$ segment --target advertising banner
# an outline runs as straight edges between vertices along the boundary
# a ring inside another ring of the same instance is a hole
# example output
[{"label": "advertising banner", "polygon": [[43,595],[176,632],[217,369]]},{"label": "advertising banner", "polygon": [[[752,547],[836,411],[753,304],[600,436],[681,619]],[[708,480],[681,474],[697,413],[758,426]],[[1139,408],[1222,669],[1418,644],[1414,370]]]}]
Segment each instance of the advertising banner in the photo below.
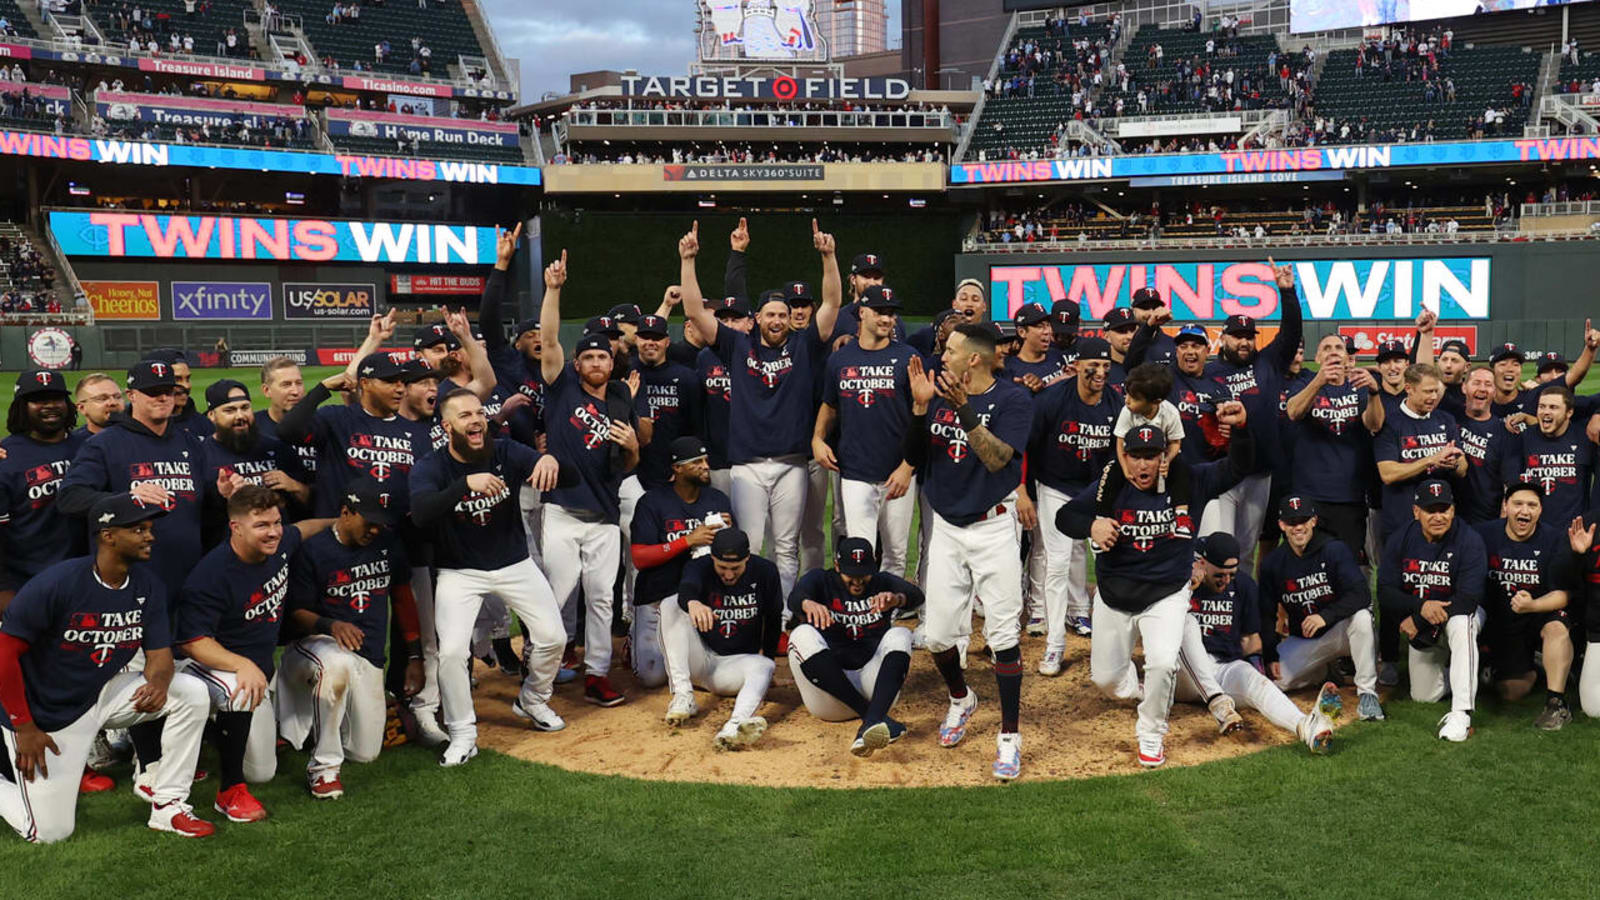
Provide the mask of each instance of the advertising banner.
[{"label": "advertising banner", "polygon": [[764,98],[782,100],[844,99],[869,100],[905,100],[911,91],[910,81],[899,78],[796,78],[785,75],[737,77],[695,76],[646,76],[625,73],[621,78],[622,96],[707,99],[747,99]]},{"label": "advertising banner", "polygon": [[819,164],[779,164],[668,165],[663,165],[663,178],[667,181],[818,181],[825,179],[825,167]]},{"label": "advertising banner", "polygon": [[159,281],[82,281],[81,286],[88,298],[96,320],[161,320],[161,298]]},{"label": "advertising banner", "polygon": [[291,349],[249,350],[232,350],[229,354],[229,362],[231,366],[238,367],[259,366],[276,357],[287,357],[298,365],[307,365],[309,358],[308,351],[304,348]]},{"label": "advertising banner", "polygon": [[350,136],[429,141],[467,146],[488,146],[517,147],[519,139],[517,126],[512,123],[420,116],[412,116],[356,110],[328,109],[326,113],[329,134],[336,136]]},{"label": "advertising banner", "polygon": [[283,286],[285,317],[289,319],[336,319],[369,318],[373,315],[376,303],[376,289],[374,284],[334,283],[329,284],[286,282]]},{"label": "advertising banner", "polygon": [[495,229],[488,227],[338,220],[159,215],[112,212],[50,211],[50,228],[66,256],[314,262],[423,263],[475,265],[491,263],[496,257]]},{"label": "advertising banner", "polygon": [[[314,352],[316,365],[333,365],[346,366],[354,359],[359,347],[336,347],[334,348],[316,348]],[[409,348],[380,348],[387,353],[397,362],[403,362],[414,358],[416,352]]]},{"label": "advertising banner", "polygon": [[[1357,357],[1375,357],[1380,344],[1389,340],[1401,340],[1410,352],[1416,337],[1415,329],[1407,325],[1397,325],[1393,327],[1371,326],[1339,326],[1338,333],[1342,336],[1353,340]],[[1434,349],[1436,354],[1445,341],[1460,340],[1466,343],[1470,356],[1475,356],[1478,349],[1478,326],[1436,326],[1433,336]]]},{"label": "advertising banner", "polygon": [[97,91],[93,97],[97,114],[110,121],[142,121],[171,126],[246,126],[252,129],[266,129],[279,118],[291,119],[304,118],[306,109],[299,106],[168,95]]},{"label": "advertising banner", "polygon": [[391,293],[414,295],[477,295],[482,293],[486,284],[486,277],[476,275],[457,275],[431,274],[423,275],[398,274],[390,276],[390,289]]},{"label": "advertising banner", "polygon": [[[991,317],[1008,320],[1022,303],[1039,302],[1048,309],[1057,299],[1077,300],[1084,321],[1102,318],[1112,307],[1129,305],[1132,293],[1149,285],[1170,304],[1175,321],[1206,321],[1241,314],[1274,321],[1280,317],[1279,298],[1271,267],[1265,262],[1228,261],[1139,264],[991,265]],[[1293,267],[1307,320],[1413,319],[1423,307],[1436,310],[1442,320],[1487,319],[1490,313],[1490,259],[1483,257],[1278,261]]]},{"label": "advertising banner", "polygon": [[63,85],[41,84],[28,82],[6,81],[0,83],[0,94],[26,94],[30,97],[39,100],[44,111],[52,115],[71,116],[71,89]]},{"label": "advertising banner", "polygon": [[172,307],[173,318],[179,320],[269,320],[273,318],[271,284],[266,282],[190,282],[176,281],[171,283]]}]

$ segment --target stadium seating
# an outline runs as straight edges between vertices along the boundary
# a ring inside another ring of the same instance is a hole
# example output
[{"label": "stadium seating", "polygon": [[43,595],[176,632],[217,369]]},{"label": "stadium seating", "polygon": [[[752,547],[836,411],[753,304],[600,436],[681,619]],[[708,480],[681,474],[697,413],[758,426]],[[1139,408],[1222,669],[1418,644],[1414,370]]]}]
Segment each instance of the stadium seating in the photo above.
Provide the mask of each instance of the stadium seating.
[{"label": "stadium seating", "polygon": [[[5,18],[16,32],[16,36],[26,38],[38,38],[37,33],[29,20],[20,8],[15,0],[0,0],[0,17]],[[4,40],[4,36],[0,35],[0,40]]]},{"label": "stadium seating", "polygon": [[[319,56],[332,56],[342,69],[350,69],[358,59],[364,68],[395,74],[407,74],[413,57],[412,38],[419,37],[432,52],[430,77],[447,79],[451,77],[448,67],[461,55],[486,56],[460,0],[428,0],[425,9],[410,0],[391,0],[382,6],[363,3],[359,19],[329,25],[326,18],[332,6],[331,0],[281,0],[280,11],[286,14],[300,16],[306,36]],[[375,62],[374,46],[384,40],[390,41],[392,52],[384,63]]]},{"label": "stadium seating", "polygon": [[[1196,213],[1189,224],[1183,212],[1167,212],[1160,236],[1170,239],[1215,237],[1242,227],[1252,234],[1259,223],[1267,236],[1278,237],[1297,234],[1325,233],[1327,226],[1325,220],[1314,227],[1306,223],[1303,211],[1291,209],[1277,212],[1225,210],[1219,219],[1209,210]],[[1065,242],[1076,241],[1080,232],[1088,240],[1109,240],[1143,238],[1147,236],[1150,219],[1145,216],[1137,227],[1128,219],[1117,219],[1099,210],[1082,222],[1048,211],[1030,216],[1035,226],[1035,241],[1048,241],[1054,226],[1056,240]],[[1382,223],[1391,217],[1404,227],[1409,218],[1418,224],[1410,231],[1424,231],[1429,220],[1444,223],[1454,218],[1463,232],[1495,230],[1493,218],[1487,214],[1483,205],[1453,205],[1439,204],[1400,208],[1370,209],[1361,216],[1359,234],[1370,233],[1370,224],[1375,217]],[[980,241],[1001,242],[1008,227],[992,227],[981,231]]]},{"label": "stadium seating", "polygon": [[[1131,76],[1129,88],[1126,94],[1109,82],[1099,102],[1109,116],[1117,98],[1123,98],[1125,105],[1124,115],[1140,115],[1136,97],[1142,87],[1148,94],[1150,115],[1207,112],[1203,100],[1191,98],[1187,91],[1175,90],[1169,95],[1162,95],[1158,88],[1164,82],[1178,82],[1180,65],[1186,62],[1210,63],[1217,72],[1236,71],[1236,91],[1246,75],[1261,95],[1258,107],[1286,106],[1290,98],[1280,86],[1278,73],[1269,69],[1269,58],[1278,69],[1287,64],[1293,73],[1303,69],[1306,65],[1303,55],[1281,51],[1275,35],[1243,35],[1229,40],[1217,32],[1195,32],[1183,30],[1140,28],[1121,57]],[[1223,56],[1220,51],[1229,44],[1237,47],[1237,54]],[[1219,52],[1208,56],[1206,49],[1207,40],[1214,41]],[[1159,61],[1150,53],[1157,44],[1162,50]]]},{"label": "stadium seating", "polygon": [[1467,138],[1472,124],[1491,107],[1506,109],[1507,116],[1498,133],[1520,136],[1529,111],[1511,97],[1513,82],[1537,82],[1541,57],[1517,47],[1490,46],[1456,50],[1440,61],[1440,77],[1453,80],[1456,90],[1455,102],[1425,101],[1423,81],[1406,81],[1399,73],[1390,82],[1371,70],[1359,77],[1355,74],[1355,50],[1332,51],[1324,66],[1316,90],[1315,115],[1351,125],[1351,134],[1344,142],[1384,141],[1415,124],[1435,123],[1434,134],[1440,141]]},{"label": "stadium seating", "polygon": [[413,143],[408,141],[403,150],[398,140],[387,138],[346,135],[342,136],[329,136],[336,148],[346,153],[362,155],[377,155],[453,159],[468,159],[481,162],[494,162],[517,165],[527,162],[518,147],[470,146],[430,141],[417,141],[413,150]]},{"label": "stadium seating", "polygon": [[1585,52],[1580,54],[1580,62],[1574,65],[1569,58],[1563,57],[1557,81],[1552,86],[1551,91],[1559,93],[1571,92],[1572,82],[1580,82],[1586,87],[1600,77],[1600,53]]},{"label": "stadium seating", "polygon": [[[154,33],[163,53],[167,53],[167,35],[172,32],[190,35],[194,38],[195,55],[228,55],[219,48],[229,27],[237,30],[238,40],[233,56],[243,58],[249,56],[248,37],[244,28],[243,14],[246,9],[254,9],[250,0],[210,0],[209,6],[203,13],[198,6],[193,15],[186,12],[183,0],[139,0],[134,4],[154,25]],[[86,11],[110,41],[125,41],[130,33],[114,27],[111,3],[103,3],[99,5],[86,5]],[[13,1],[0,0],[0,4]]]}]

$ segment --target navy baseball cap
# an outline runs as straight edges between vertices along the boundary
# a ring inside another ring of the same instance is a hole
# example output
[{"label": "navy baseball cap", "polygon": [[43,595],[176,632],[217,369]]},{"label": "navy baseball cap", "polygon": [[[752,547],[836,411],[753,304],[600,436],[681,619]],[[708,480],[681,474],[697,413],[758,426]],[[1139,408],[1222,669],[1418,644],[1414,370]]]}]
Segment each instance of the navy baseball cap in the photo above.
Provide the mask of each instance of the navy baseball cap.
[{"label": "navy baseball cap", "polygon": [[1116,307],[1107,311],[1103,321],[1103,328],[1107,331],[1117,330],[1128,327],[1137,327],[1139,323],[1135,318],[1131,309],[1124,307]]},{"label": "navy baseball cap", "polygon": [[127,371],[127,381],[126,385],[128,389],[147,393],[153,390],[163,388],[172,388],[176,386],[176,380],[171,362],[153,359],[146,359],[137,363]]},{"label": "navy baseball cap", "polygon": [[989,324],[995,334],[997,342],[1006,342],[1013,341],[1018,337],[1016,327],[1012,322],[993,322]]},{"label": "navy baseball cap", "polygon": [[1109,343],[1101,338],[1091,336],[1079,337],[1073,347],[1079,361],[1098,360],[1111,361],[1111,349]]},{"label": "navy baseball cap", "polygon": [[949,319],[954,316],[960,316],[962,322],[967,321],[957,310],[947,308],[937,313],[933,318],[930,326],[936,331]]},{"label": "navy baseball cap", "polygon": [[584,335],[600,333],[613,338],[621,337],[623,333],[615,318],[609,315],[600,315],[592,318],[587,321],[584,328]]},{"label": "navy baseball cap", "polygon": [[839,541],[836,550],[836,569],[840,574],[855,577],[872,575],[877,572],[877,567],[873,545],[867,539],[859,537],[848,537]]},{"label": "navy baseball cap", "polygon": [[1568,370],[1568,364],[1561,353],[1557,351],[1549,351],[1539,355],[1536,369],[1537,373],[1542,374],[1551,370],[1558,370],[1564,372]]},{"label": "navy baseball cap", "polygon": [[1460,339],[1451,339],[1444,342],[1441,346],[1439,352],[1440,355],[1447,352],[1454,352],[1466,359],[1470,360],[1471,354],[1466,342]]},{"label": "navy baseball cap", "polygon": [[863,292],[861,303],[865,306],[876,311],[900,310],[902,305],[891,288],[880,285],[870,285]]},{"label": "navy baseball cap", "polygon": [[866,272],[875,271],[882,275],[885,271],[882,255],[869,252],[856,255],[851,261],[850,274],[860,274]]},{"label": "navy baseball cap", "polygon": [[60,372],[51,369],[35,368],[22,371],[19,375],[13,389],[15,399],[20,400],[30,397],[47,394],[59,394],[71,397],[65,379]]},{"label": "navy baseball cap", "polygon": [[716,559],[729,562],[737,562],[746,559],[750,554],[750,546],[748,538],[741,528],[724,528],[718,530],[711,544],[711,555]]},{"label": "navy baseball cap", "polygon": [[744,318],[749,317],[751,313],[744,303],[738,297],[727,296],[711,304],[714,315],[720,318]]},{"label": "navy baseball cap", "polygon": [[373,378],[386,381],[395,381],[400,380],[404,372],[403,368],[387,351],[378,351],[369,354],[362,359],[357,371],[358,378]]},{"label": "navy baseball cap", "polygon": [[1429,510],[1451,506],[1454,502],[1453,491],[1449,482],[1441,479],[1429,479],[1419,484],[1414,493],[1414,505]]},{"label": "navy baseball cap", "polygon": [[443,379],[442,373],[430,367],[420,358],[414,358],[400,364],[399,380],[407,384],[429,379]]},{"label": "navy baseball cap", "polygon": [[231,379],[222,379],[207,387],[204,394],[207,404],[207,411],[214,410],[224,405],[242,400],[250,401],[249,389],[241,382]]},{"label": "navy baseball cap", "polygon": [[165,515],[165,511],[159,506],[147,504],[125,492],[110,495],[96,502],[91,508],[89,519],[92,530],[97,532],[106,528],[125,527]]},{"label": "navy baseball cap", "polygon": [[1504,491],[1503,498],[1508,501],[1514,494],[1524,491],[1530,491],[1543,500],[1546,494],[1543,488],[1537,483],[1524,480],[1520,480],[1506,484]]},{"label": "navy baseball cap", "polygon": [[630,303],[623,303],[612,307],[606,314],[619,323],[626,324],[636,324],[643,315],[639,305]]},{"label": "navy baseball cap", "polygon": [[816,302],[811,286],[805,281],[791,281],[786,284],[782,290],[786,302],[791,306],[812,305]]},{"label": "navy baseball cap", "polygon": [[1223,328],[1223,334],[1231,336],[1254,336],[1257,332],[1256,320],[1248,315],[1237,314],[1228,317],[1225,321]]},{"label": "navy baseball cap", "polygon": [[1210,339],[1206,330],[1202,325],[1189,324],[1181,327],[1173,339],[1174,345],[1187,342],[1198,342],[1209,347]]},{"label": "navy baseball cap", "polygon": [[1158,308],[1166,305],[1160,295],[1154,288],[1144,287],[1133,292],[1130,306],[1135,309],[1144,308]]},{"label": "navy baseball cap", "polygon": [[418,350],[444,343],[448,349],[453,350],[460,346],[459,342],[444,323],[434,323],[436,324],[419,326],[414,332],[413,347]]},{"label": "navy baseball cap", "polygon": [[1523,354],[1514,342],[1505,342],[1497,347],[1490,357],[1491,364],[1497,363],[1502,360],[1507,359],[1514,359],[1519,362],[1523,362]]},{"label": "navy baseball cap", "polygon": [[538,331],[542,328],[539,318],[529,318],[517,322],[514,327],[514,337],[520,337],[530,331]]},{"label": "navy baseball cap", "polygon": [[708,453],[705,443],[695,436],[682,436],[674,440],[669,446],[671,464],[676,465],[707,457]]},{"label": "navy baseball cap", "polygon": [[383,492],[377,482],[368,475],[363,475],[347,483],[341,499],[341,505],[358,514],[371,525],[388,526],[395,524],[396,517],[383,501]]},{"label": "navy baseball cap", "polygon": [[1126,453],[1149,452],[1158,452],[1165,451],[1169,442],[1162,429],[1153,425],[1146,425],[1130,430],[1124,439],[1124,448]]},{"label": "navy baseball cap", "polygon": [[612,351],[610,340],[606,334],[598,332],[590,332],[582,336],[575,345],[573,351],[574,361],[586,351],[595,350],[602,351],[610,355]]},{"label": "navy baseball cap", "polygon": [[1241,550],[1237,538],[1226,532],[1209,533],[1196,541],[1196,550],[1201,557],[1213,565],[1220,567],[1239,564],[1241,558]]},{"label": "navy baseball cap", "polygon": [[646,337],[666,338],[670,335],[667,320],[659,316],[651,314],[640,317],[636,325],[636,335]]},{"label": "navy baseball cap", "polygon": [[169,347],[165,348],[158,348],[147,353],[144,358],[170,364],[181,363],[187,365],[188,361],[187,355],[182,349]]},{"label": "navy baseball cap", "polygon": [[1022,305],[1014,314],[1013,321],[1016,327],[1026,327],[1042,323],[1050,319],[1050,315],[1040,303],[1031,302]]},{"label": "navy baseball cap", "polygon": [[1313,500],[1300,494],[1292,493],[1282,498],[1278,507],[1278,519],[1287,522],[1296,522],[1303,521],[1317,515],[1317,510]]},{"label": "navy baseball cap", "polygon": [[1050,314],[1052,327],[1057,334],[1064,334],[1077,333],[1081,317],[1078,302],[1070,300],[1057,300],[1052,305]]},{"label": "navy baseball cap", "polygon": [[1409,352],[1402,340],[1390,339],[1378,344],[1377,361],[1382,362],[1392,358],[1409,358]]}]

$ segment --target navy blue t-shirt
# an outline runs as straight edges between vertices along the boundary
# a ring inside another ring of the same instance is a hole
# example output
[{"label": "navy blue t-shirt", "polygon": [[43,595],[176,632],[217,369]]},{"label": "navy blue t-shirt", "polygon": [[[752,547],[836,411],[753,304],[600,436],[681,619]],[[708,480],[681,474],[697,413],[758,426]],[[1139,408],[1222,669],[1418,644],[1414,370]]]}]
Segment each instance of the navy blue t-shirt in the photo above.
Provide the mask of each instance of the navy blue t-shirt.
[{"label": "navy blue t-shirt", "polygon": [[932,399],[926,416],[929,443],[924,491],[934,512],[959,528],[973,523],[1015,491],[1020,484],[1021,464],[1029,440],[1033,416],[1032,396],[1026,388],[999,378],[986,393],[968,396],[968,404],[981,425],[1014,450],[1009,462],[997,472],[990,472],[972,449],[956,412],[941,396]]},{"label": "navy blue t-shirt", "polygon": [[1371,436],[1361,419],[1368,402],[1368,391],[1347,385],[1324,385],[1313,398],[1309,409],[1298,425],[1294,446],[1292,474],[1294,490],[1318,501],[1333,503],[1360,503],[1365,501],[1365,470],[1370,458]]},{"label": "navy blue t-shirt", "polygon": [[[1373,442],[1375,460],[1410,463],[1432,456],[1450,442],[1460,443],[1459,429],[1453,417],[1437,409],[1424,418],[1418,418],[1411,414],[1409,406],[1400,403],[1392,414],[1386,416],[1385,424]],[[1453,470],[1432,473],[1426,472],[1402,482],[1382,484],[1382,502],[1381,533],[1386,540],[1412,519],[1411,509],[1416,485],[1431,477],[1444,477],[1454,482]]]},{"label": "navy blue t-shirt", "polygon": [[763,458],[809,453],[815,409],[815,387],[828,345],[820,339],[814,323],[802,331],[789,333],[782,347],[769,347],[757,333],[748,335],[719,324],[713,347],[718,357],[727,365],[733,386],[732,419],[753,426],[731,429],[728,438],[729,461],[736,464]]},{"label": "navy blue t-shirt", "polygon": [[86,553],[85,531],[81,523],[62,514],[54,507],[57,493],[74,458],[87,439],[86,435],[74,432],[56,443],[41,443],[21,434],[11,435],[0,442],[7,455],[0,463],[0,545],[0,588],[15,590],[25,581],[58,561]]},{"label": "navy blue t-shirt", "polygon": [[[620,515],[619,486],[626,474],[613,463],[620,462],[620,448],[613,454],[614,443],[610,439],[611,418],[606,400],[596,398],[584,389],[582,379],[570,363],[548,387],[546,414],[547,450],[563,464],[574,467],[580,480],[572,486],[545,492],[543,502],[598,516],[605,522],[616,523]],[[627,423],[637,431],[638,417],[636,413],[639,404],[636,399],[629,409]]]},{"label": "navy blue t-shirt", "polygon": [[364,639],[358,654],[381,669],[385,664],[390,604],[395,583],[409,584],[411,569],[400,543],[392,531],[383,531],[365,546],[347,546],[339,541],[332,527],[305,540],[290,562],[289,603],[291,609],[306,609],[319,616],[353,624],[361,629]]},{"label": "navy blue t-shirt", "polygon": [[[702,487],[695,503],[687,503],[668,485],[647,490],[637,503],[631,525],[630,544],[639,545],[667,544],[691,532],[704,523],[710,513],[721,513],[726,525],[732,525],[731,501],[724,493],[708,486]],[[684,567],[691,557],[692,551],[686,550],[663,564],[638,570],[634,591],[634,601],[637,606],[655,603],[673,594],[680,584]]]},{"label": "navy blue t-shirt", "polygon": [[1503,457],[1501,477],[1504,482],[1527,481],[1537,485],[1544,491],[1542,521],[1565,528],[1588,504],[1590,483],[1595,463],[1595,445],[1587,437],[1583,424],[1574,419],[1560,436],[1547,438],[1536,425],[1531,425],[1519,435],[1513,436]]},{"label": "navy blue t-shirt", "polygon": [[176,607],[174,637],[180,645],[205,637],[212,638],[226,650],[250,659],[270,681],[274,671],[274,660],[289,582],[290,559],[302,543],[298,528],[286,524],[277,550],[260,563],[250,564],[239,559],[228,541],[216,546],[201,559],[183,585]]},{"label": "navy blue t-shirt", "polygon": [[528,360],[511,345],[502,345],[488,350],[489,359],[499,387],[522,394],[530,400],[528,417],[534,428],[542,428],[543,413],[546,391],[537,360]]},{"label": "navy blue t-shirt", "polygon": [[1464,417],[1458,420],[1461,447],[1468,461],[1467,473],[1456,493],[1457,513],[1469,523],[1486,522],[1499,516],[1503,489],[1502,474],[1504,454],[1513,437],[1505,428],[1503,420],[1491,417],[1482,421]]},{"label": "navy blue t-shirt", "polygon": [[[1474,527],[1457,521],[1437,543],[1431,543],[1423,536],[1420,524],[1414,520],[1393,534],[1386,541],[1379,577],[1380,592],[1385,608],[1408,614],[1418,614],[1423,601],[1439,601],[1448,604],[1448,615],[1469,615],[1475,613],[1484,595],[1487,572],[1487,555],[1483,541]],[[1437,626],[1430,626],[1417,615],[1419,628],[1436,630]]]},{"label": "navy blue t-shirt", "polygon": [[828,358],[822,400],[838,411],[839,445],[836,455],[842,479],[882,484],[903,461],[902,442],[911,418],[908,364],[914,353],[905,343],[892,342],[883,349],[868,351],[855,342],[842,347]]},{"label": "navy blue t-shirt", "polygon": [[[414,522],[428,534],[434,548],[434,562],[439,568],[493,571],[528,559],[527,537],[520,509],[520,491],[533,489],[526,483],[539,459],[538,453],[515,440],[494,440],[492,458],[482,462],[464,463],[454,458],[448,450],[433,452],[419,460],[411,474],[411,505]],[[466,486],[469,474],[490,473],[500,478],[507,487],[493,495],[478,494]]]},{"label": "navy blue t-shirt", "polygon": [[1097,403],[1088,405],[1080,396],[1078,379],[1071,378],[1050,386],[1034,396],[1034,416],[1028,457],[1029,477],[1070,497],[1098,478],[1113,451],[1114,443],[1113,427],[1122,405],[1110,390],[1103,390]]},{"label": "navy blue t-shirt", "polygon": [[1243,658],[1242,640],[1245,635],[1260,634],[1260,620],[1256,585],[1249,575],[1241,571],[1233,577],[1222,592],[1213,592],[1203,583],[1192,592],[1190,599],[1190,613],[1200,626],[1203,643],[1208,653],[1220,661],[1231,661]]},{"label": "navy blue t-shirt", "polygon": [[1371,592],[1353,551],[1341,541],[1317,533],[1306,548],[1304,555],[1296,555],[1287,543],[1281,544],[1266,555],[1261,562],[1260,587],[1265,609],[1275,610],[1282,605],[1288,618],[1288,635],[1303,638],[1302,624],[1308,616],[1319,615],[1327,625],[1315,637],[1361,609],[1370,608]]},{"label": "navy blue t-shirt", "polygon": [[317,407],[313,427],[314,439],[325,464],[318,466],[314,503],[317,517],[336,518],[347,483],[364,474],[373,478],[387,496],[388,508],[400,515],[409,510],[409,475],[418,459],[430,451],[429,424],[409,420],[397,415],[381,419],[367,413],[361,407],[330,404]]},{"label": "navy blue t-shirt", "polygon": [[256,432],[266,440],[275,441],[291,447],[293,453],[280,462],[280,468],[296,480],[305,483],[313,483],[318,461],[318,448],[312,439],[289,445],[279,434],[278,424],[273,421],[268,410],[260,410],[255,413]]},{"label": "navy blue t-shirt", "polygon": [[696,375],[702,387],[702,417],[700,435],[707,445],[709,466],[713,469],[725,469],[729,467],[728,446],[732,405],[731,378],[727,367],[711,348],[704,348],[697,355]]},{"label": "navy blue t-shirt", "polygon": [[1184,427],[1184,437],[1180,446],[1181,457],[1192,465],[1217,459],[1226,454],[1226,440],[1222,438],[1216,418],[1217,405],[1230,398],[1227,389],[1206,375],[1190,376],[1173,364],[1173,389],[1168,399],[1177,410]]},{"label": "navy blue t-shirt", "polygon": [[725,585],[715,571],[712,557],[706,556],[691,560],[685,566],[677,593],[679,606],[687,612],[689,601],[699,601],[712,610],[717,622],[709,632],[697,632],[707,648],[718,655],[759,654],[775,656],[781,626],[783,599],[782,587],[775,563],[752,554],[741,577],[732,585]]},{"label": "navy blue t-shirt", "polygon": [[[1560,530],[1541,518],[1528,541],[1516,541],[1506,534],[1506,520],[1498,519],[1478,524],[1475,528],[1484,544],[1487,555],[1487,577],[1484,593],[1484,606],[1491,617],[1511,616],[1510,600],[1518,591],[1526,590],[1534,599],[1555,590],[1575,590],[1573,558],[1564,528]],[[1569,606],[1578,597],[1570,597]]]},{"label": "navy blue t-shirt", "polygon": [[640,396],[643,406],[638,415],[651,419],[654,424],[650,443],[642,447],[638,473],[641,484],[647,488],[670,484],[672,479],[670,446],[679,436],[698,434],[701,390],[693,371],[673,362],[651,367],[641,362],[638,369],[641,377]]},{"label": "navy blue t-shirt", "polygon": [[901,608],[891,608],[875,613],[871,607],[871,597],[884,592],[906,595],[905,610],[920,607],[925,598],[921,589],[903,579],[881,571],[873,574],[861,596],[853,596],[836,570],[812,569],[799,579],[790,593],[788,604],[793,622],[806,622],[803,602],[810,599],[828,609],[833,622],[821,633],[843,669],[859,669],[870,661],[883,637],[892,627]]},{"label": "navy blue t-shirt", "polygon": [[1046,350],[1042,360],[1032,363],[1024,361],[1017,354],[1007,355],[1002,368],[1003,377],[1014,380],[1032,374],[1046,381],[1059,374],[1065,363],[1065,355],[1059,350],[1052,347]]}]

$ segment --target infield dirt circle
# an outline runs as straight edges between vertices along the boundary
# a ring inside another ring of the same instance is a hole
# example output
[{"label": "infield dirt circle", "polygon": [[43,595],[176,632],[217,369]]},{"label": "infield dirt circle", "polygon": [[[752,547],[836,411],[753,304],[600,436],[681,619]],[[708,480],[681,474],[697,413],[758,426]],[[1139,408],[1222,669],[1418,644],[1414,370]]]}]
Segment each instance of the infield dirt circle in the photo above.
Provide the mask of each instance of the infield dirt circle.
[{"label": "infield dirt circle", "polygon": [[[535,733],[510,712],[518,681],[475,661],[480,686],[475,690],[480,746],[569,770],[653,780],[822,788],[968,786],[995,783],[990,774],[1000,716],[994,679],[979,633],[973,636],[966,677],[981,701],[964,742],[954,749],[940,748],[936,736],[949,699],[927,651],[914,651],[908,679],[892,714],[910,729],[904,739],[864,760],[848,752],[859,722],[828,723],[811,716],[802,705],[786,660],[780,657],[774,682],[760,711],[771,725],[760,742],[748,750],[726,753],[712,748],[712,737],[731,712],[733,700],[696,691],[700,713],[683,728],[669,728],[662,721],[670,696],[666,688],[647,690],[635,685],[618,648],[612,684],[629,696],[627,704],[606,710],[582,701],[582,679],[558,687],[551,705],[569,724],[559,733]],[[1106,699],[1089,680],[1089,639],[1071,636],[1063,674],[1052,679],[1035,674],[1045,639],[1023,638],[1025,673],[1022,694],[1023,780],[1059,780],[1136,772],[1135,703]],[[1224,738],[1205,706],[1175,702],[1166,747],[1168,766],[1183,766],[1247,754],[1295,740],[1254,711],[1241,709],[1246,728]],[[1344,724],[1354,718],[1355,690],[1346,688]],[[1290,695],[1299,707],[1308,708],[1316,692],[1310,689]]]}]

